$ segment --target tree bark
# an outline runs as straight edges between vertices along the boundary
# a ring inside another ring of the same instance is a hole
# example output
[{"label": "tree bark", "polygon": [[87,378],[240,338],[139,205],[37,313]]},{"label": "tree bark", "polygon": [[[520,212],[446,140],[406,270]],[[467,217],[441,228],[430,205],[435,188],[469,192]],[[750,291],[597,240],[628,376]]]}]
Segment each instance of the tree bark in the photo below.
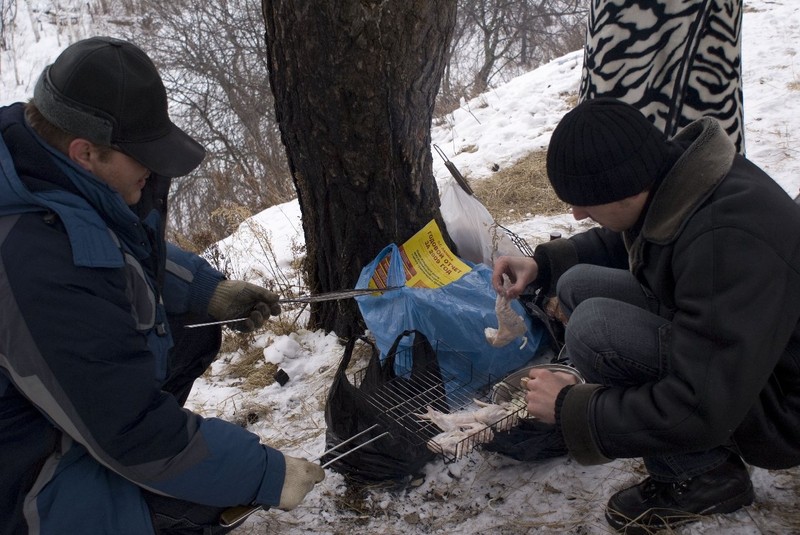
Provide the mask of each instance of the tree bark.
[{"label": "tree bark", "polygon": [[[433,218],[446,233],[440,214],[438,189],[432,173],[430,128],[435,99],[447,60],[448,45],[455,21],[456,0],[332,0],[328,2],[309,2],[302,0],[261,0],[265,23],[269,74],[280,129],[301,208],[306,247],[306,279],[313,293],[354,287],[361,269],[389,242],[402,243]],[[354,300],[318,303],[311,311],[312,326],[348,337],[363,330],[363,323]]]}]

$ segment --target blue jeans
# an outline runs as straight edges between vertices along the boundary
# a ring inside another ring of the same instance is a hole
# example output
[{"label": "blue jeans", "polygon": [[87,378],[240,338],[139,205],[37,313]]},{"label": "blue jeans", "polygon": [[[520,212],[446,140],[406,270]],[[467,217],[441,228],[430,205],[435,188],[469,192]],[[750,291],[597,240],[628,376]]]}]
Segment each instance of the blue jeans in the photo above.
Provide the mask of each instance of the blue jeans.
[{"label": "blue jeans", "polygon": [[[628,387],[659,380],[667,373],[667,349],[671,326],[669,321],[658,315],[659,304],[652,296],[648,296],[630,271],[583,264],[579,264],[570,269],[558,280],[557,293],[561,307],[569,319],[565,333],[565,355],[583,375],[587,382],[613,387]],[[718,447],[711,450],[643,458],[645,466],[654,480],[665,482],[681,481],[706,472],[724,463],[731,452],[726,448]]]}]

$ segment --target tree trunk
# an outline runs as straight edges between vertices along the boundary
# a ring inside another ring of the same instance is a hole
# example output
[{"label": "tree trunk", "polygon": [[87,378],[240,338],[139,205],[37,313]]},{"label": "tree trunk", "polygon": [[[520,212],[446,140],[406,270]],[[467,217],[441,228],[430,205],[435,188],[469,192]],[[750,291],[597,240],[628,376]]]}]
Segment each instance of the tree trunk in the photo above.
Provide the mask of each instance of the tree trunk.
[{"label": "tree trunk", "polygon": [[[402,243],[434,217],[445,232],[439,209],[438,189],[432,173],[430,128],[435,99],[447,60],[448,43],[455,23],[456,0],[334,0],[330,2],[308,2],[300,0],[262,0],[270,78],[280,128],[301,209],[306,246],[306,277],[313,293],[354,287],[361,269],[389,242]],[[346,336],[361,332],[364,326],[354,299],[321,303],[311,309],[312,326]]]}]

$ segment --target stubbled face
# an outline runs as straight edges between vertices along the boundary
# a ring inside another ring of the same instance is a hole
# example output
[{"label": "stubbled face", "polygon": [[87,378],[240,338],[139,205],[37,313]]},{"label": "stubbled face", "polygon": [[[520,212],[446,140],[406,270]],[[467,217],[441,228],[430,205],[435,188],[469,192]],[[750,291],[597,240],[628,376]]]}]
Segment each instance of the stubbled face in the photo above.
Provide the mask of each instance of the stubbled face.
[{"label": "stubbled face", "polygon": [[147,168],[126,154],[112,149],[106,153],[103,158],[96,158],[90,171],[119,193],[128,205],[134,205],[140,200],[142,191],[151,173]]},{"label": "stubbled face", "polygon": [[75,138],[70,143],[67,149],[67,154],[71,160],[100,179],[121,195],[124,200],[129,206],[135,204],[140,200],[142,190],[151,174],[150,170],[128,155],[108,147],[97,145],[83,138]]},{"label": "stubbled face", "polygon": [[600,225],[613,231],[620,232],[630,229],[636,223],[640,216],[646,202],[649,191],[644,191],[634,196],[610,203],[592,206],[572,206],[573,217],[579,221],[587,218],[591,219]]}]

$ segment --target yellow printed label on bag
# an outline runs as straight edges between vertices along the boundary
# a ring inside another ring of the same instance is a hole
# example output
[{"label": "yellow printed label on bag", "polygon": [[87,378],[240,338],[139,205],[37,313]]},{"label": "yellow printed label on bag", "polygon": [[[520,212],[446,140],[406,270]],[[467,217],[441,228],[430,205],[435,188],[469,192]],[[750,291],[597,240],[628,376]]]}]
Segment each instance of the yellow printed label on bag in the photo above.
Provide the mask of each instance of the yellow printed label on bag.
[{"label": "yellow printed label on bag", "polygon": [[[428,224],[398,248],[403,265],[406,282],[406,286],[422,288],[437,288],[456,281],[472,269],[454,254],[446,244],[435,220],[431,220]],[[387,287],[388,271],[392,255],[388,255],[379,262],[369,283],[369,287],[374,288]]]}]

